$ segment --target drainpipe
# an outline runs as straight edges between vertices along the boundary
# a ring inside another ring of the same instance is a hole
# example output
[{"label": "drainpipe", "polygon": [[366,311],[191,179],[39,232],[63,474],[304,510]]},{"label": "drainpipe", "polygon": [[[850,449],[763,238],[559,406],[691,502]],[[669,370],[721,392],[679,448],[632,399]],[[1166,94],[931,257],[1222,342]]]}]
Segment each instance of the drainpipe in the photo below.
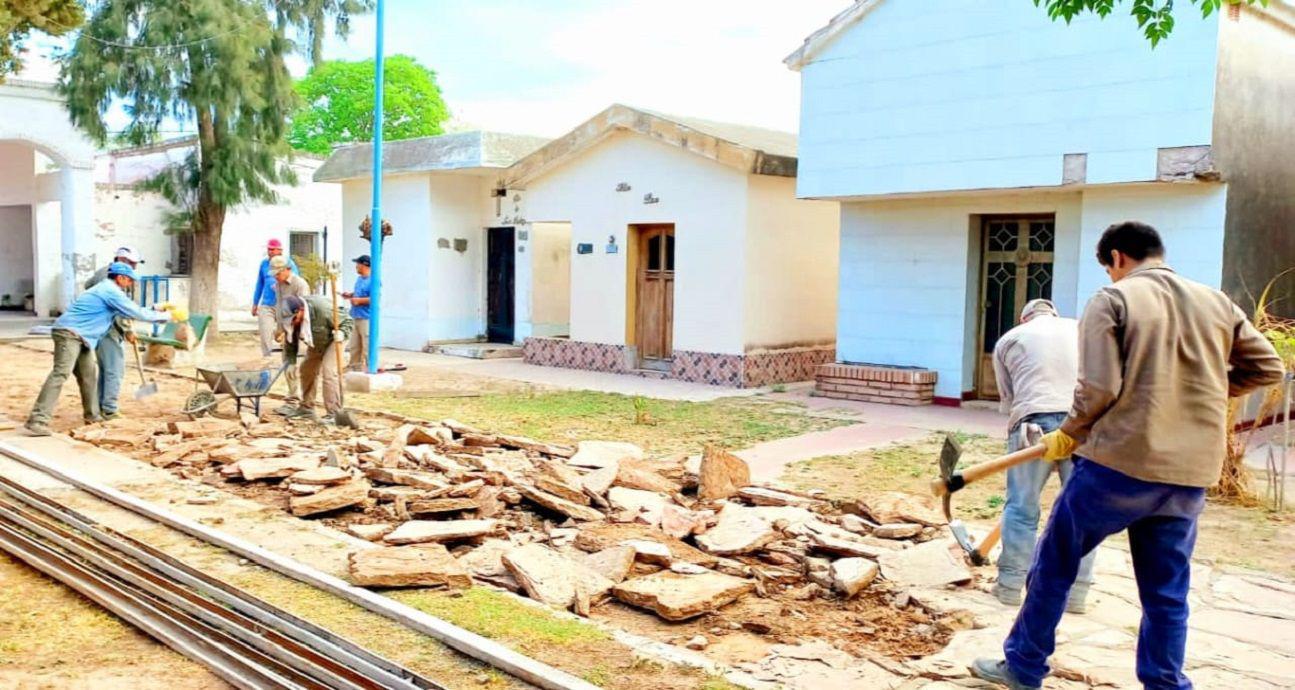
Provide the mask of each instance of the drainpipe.
[{"label": "drainpipe", "polygon": [[369,343],[367,368],[370,374],[376,374],[378,370],[380,343],[380,325],[382,278],[382,247],[383,241],[381,207],[384,107],[383,87],[384,83],[384,36],[385,0],[376,0],[376,15],[375,80],[372,192],[370,253],[371,265]]}]

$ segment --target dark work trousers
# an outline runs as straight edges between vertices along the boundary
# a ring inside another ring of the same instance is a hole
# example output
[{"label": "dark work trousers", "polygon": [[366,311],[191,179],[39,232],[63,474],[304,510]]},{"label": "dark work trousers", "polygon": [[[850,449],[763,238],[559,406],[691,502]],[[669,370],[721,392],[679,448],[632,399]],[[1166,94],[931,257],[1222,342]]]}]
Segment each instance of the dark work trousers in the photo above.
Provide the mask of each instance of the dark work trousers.
[{"label": "dark work trousers", "polygon": [[1205,489],[1142,481],[1083,458],[1076,457],[1074,471],[1059,497],[1040,541],[1027,579],[1025,600],[1004,646],[1005,658],[1019,682],[1038,687],[1050,670],[1047,661],[1055,649],[1055,634],[1083,558],[1108,537],[1126,529],[1143,611],[1137,647],[1136,674],[1146,689],[1189,689],[1193,686],[1183,673],[1187,629],[1190,562],[1197,534],[1197,519],[1205,503]]}]

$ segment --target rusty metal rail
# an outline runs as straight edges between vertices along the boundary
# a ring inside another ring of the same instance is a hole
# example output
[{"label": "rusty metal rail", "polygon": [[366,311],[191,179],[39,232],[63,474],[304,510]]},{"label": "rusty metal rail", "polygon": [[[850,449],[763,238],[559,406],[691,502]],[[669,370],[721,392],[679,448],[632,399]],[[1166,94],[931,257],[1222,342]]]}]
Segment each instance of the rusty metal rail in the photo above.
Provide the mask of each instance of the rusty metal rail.
[{"label": "rusty metal rail", "polygon": [[187,657],[206,666],[216,675],[238,688],[283,688],[357,690],[385,689],[438,690],[442,687],[323,629],[234,588],[122,533],[118,533],[71,509],[0,476],[0,547],[37,569],[62,582]]}]

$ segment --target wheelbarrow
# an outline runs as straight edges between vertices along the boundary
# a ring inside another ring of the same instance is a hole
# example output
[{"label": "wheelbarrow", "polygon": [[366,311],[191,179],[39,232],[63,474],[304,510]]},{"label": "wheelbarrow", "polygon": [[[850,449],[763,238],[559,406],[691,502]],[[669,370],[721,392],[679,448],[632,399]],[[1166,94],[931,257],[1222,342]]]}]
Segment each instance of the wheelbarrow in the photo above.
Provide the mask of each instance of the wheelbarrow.
[{"label": "wheelbarrow", "polygon": [[[287,369],[289,364],[285,363],[278,368],[246,368],[231,364],[220,364],[196,368],[200,381],[195,381],[195,391],[187,398],[183,412],[195,418],[211,413],[222,400],[235,399],[238,414],[242,412],[245,403],[259,418],[261,398],[266,395],[277,380]],[[209,390],[197,390],[200,382],[206,382]]]}]

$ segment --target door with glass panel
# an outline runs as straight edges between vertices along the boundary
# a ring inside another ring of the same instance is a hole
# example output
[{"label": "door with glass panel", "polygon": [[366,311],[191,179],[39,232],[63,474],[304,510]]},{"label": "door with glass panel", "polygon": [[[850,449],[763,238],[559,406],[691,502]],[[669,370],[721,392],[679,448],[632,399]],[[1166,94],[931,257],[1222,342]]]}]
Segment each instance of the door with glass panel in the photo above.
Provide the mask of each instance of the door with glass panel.
[{"label": "door with glass panel", "polygon": [[981,399],[995,399],[999,397],[992,360],[994,348],[999,338],[1017,324],[1022,309],[1029,300],[1038,298],[1051,299],[1052,295],[1055,241],[1055,216],[982,216],[981,232],[982,236],[981,297],[982,314],[978,344],[979,355],[976,394]]}]

